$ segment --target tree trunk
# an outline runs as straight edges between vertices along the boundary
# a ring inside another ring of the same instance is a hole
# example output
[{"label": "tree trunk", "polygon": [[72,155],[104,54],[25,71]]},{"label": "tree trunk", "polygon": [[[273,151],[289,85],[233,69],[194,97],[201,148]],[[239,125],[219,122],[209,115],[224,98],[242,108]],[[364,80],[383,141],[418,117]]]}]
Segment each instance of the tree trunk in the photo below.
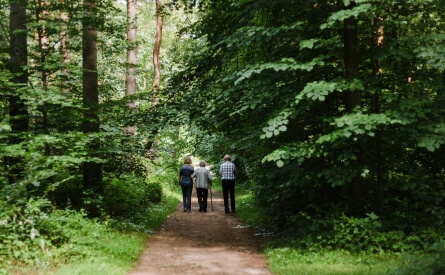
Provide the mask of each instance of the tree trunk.
[{"label": "tree trunk", "polygon": [[[344,29],[343,33],[344,45],[344,74],[346,80],[352,80],[358,78],[359,74],[359,48],[358,25],[357,19],[351,17],[344,20]],[[350,194],[357,207],[360,203],[360,198],[363,192],[362,187],[362,180],[359,172],[352,180],[350,184]],[[345,105],[348,112],[352,111],[356,106],[360,106],[360,90],[347,90],[345,94]],[[360,162],[361,157],[359,154],[356,161]],[[349,7],[352,8],[355,4],[353,1]],[[356,148],[356,150],[360,155],[360,148]]]},{"label": "tree trunk", "polygon": [[[27,86],[28,76],[28,72],[25,68],[27,65],[27,57],[28,53],[27,48],[26,12],[27,0],[10,0],[10,65],[11,71],[14,75],[11,82],[15,83],[24,88]],[[10,121],[13,134],[14,133],[22,132],[28,130],[28,112],[24,103],[19,94],[10,97]]]},{"label": "tree trunk", "polygon": [[[44,0],[39,0],[36,2],[37,6],[35,10],[36,12],[37,31],[35,34],[38,43],[38,47],[40,56],[40,65],[41,77],[42,89],[47,92],[48,88],[48,75],[45,64],[49,40],[45,27],[46,19],[49,16],[48,7],[50,3]],[[47,105],[46,103],[43,103],[40,110],[41,110],[43,117],[43,129],[46,135],[49,133],[49,127]],[[49,143],[45,142],[45,156],[49,156],[51,152],[51,148]],[[53,182],[53,178],[51,176],[48,181]]]},{"label": "tree trunk", "polygon": [[[359,77],[359,53],[358,51],[359,43],[357,25],[357,20],[353,18],[347,18],[344,23],[344,74],[346,80],[352,80]],[[360,90],[347,90],[346,93],[345,103],[347,111],[352,111],[355,107],[360,105]]]},{"label": "tree trunk", "polygon": [[[137,27],[136,18],[137,4],[137,0],[127,0],[127,22],[128,26],[127,35],[127,44],[128,42],[127,57],[126,87],[125,96],[133,96],[136,92],[136,81],[137,59]],[[131,135],[135,134],[135,126],[126,126],[124,130],[126,134]],[[134,101],[130,100],[126,105],[133,110],[136,106]]]},{"label": "tree trunk", "polygon": [[[28,131],[29,126],[28,117],[28,111],[24,102],[20,94],[26,92],[28,77],[28,72],[26,68],[27,64],[27,56],[28,54],[27,45],[26,12],[27,0],[10,0],[10,20],[9,24],[10,32],[10,70],[14,75],[11,80],[11,81],[17,85],[9,98],[9,108],[10,124],[12,132],[10,136],[10,142],[13,144],[19,144],[24,140],[20,137],[20,133]],[[19,158],[9,158],[4,161],[10,168],[8,179],[9,183],[14,183],[20,178],[23,171],[21,167],[21,162]]]},{"label": "tree trunk", "polygon": [[60,32],[60,40],[61,48],[60,46],[61,52],[62,62],[64,65],[61,70],[62,74],[62,84],[61,82],[62,93],[67,93],[70,91],[68,83],[68,79],[70,75],[70,71],[68,67],[68,65],[71,61],[71,53],[69,48],[68,39],[68,34],[66,30],[67,26],[66,25],[68,22],[68,13],[65,9],[65,0],[60,0],[60,5],[61,3],[62,8],[60,12],[60,17],[61,21],[65,24],[62,28],[64,29]]},{"label": "tree trunk", "polygon": [[154,98],[153,96],[152,106],[156,106],[158,103],[158,92],[160,87],[161,79],[161,74],[159,57],[162,39],[162,27],[163,23],[162,4],[161,0],[156,0],[156,38],[153,51],[153,62],[155,75],[153,84],[153,88]]},{"label": "tree trunk", "polygon": [[[379,18],[374,21],[378,24],[378,30],[373,33],[372,40],[372,45],[374,45],[373,68],[374,77],[376,78],[376,84],[375,84],[378,88],[373,97],[372,111],[377,114],[380,113],[380,100],[381,84],[380,84],[382,72],[382,68],[380,63],[375,56],[377,49],[382,47],[384,38],[383,19]],[[387,178],[386,172],[384,172],[384,167],[385,167],[382,149],[382,134],[380,130],[377,130],[375,136],[376,162],[377,184],[378,196],[377,200],[379,210],[383,212],[383,185]],[[373,21],[372,25],[376,24]]]},{"label": "tree trunk", "polygon": [[[95,24],[97,3],[96,0],[84,0],[84,7],[83,30],[82,42],[83,78],[83,105],[86,109],[84,113],[83,129],[85,133],[92,133],[100,131],[100,126],[98,112],[98,95],[97,50],[96,46],[97,36],[97,32]],[[102,165],[95,162],[85,162],[83,165],[84,187],[85,189],[89,189],[95,193],[103,194],[102,177]],[[91,156],[98,156],[97,152],[100,147],[100,142],[98,138],[94,138],[90,145]]]},{"label": "tree trunk", "polygon": [[[155,74],[153,84],[153,92],[152,107],[156,107],[159,101],[159,97],[158,93],[160,88],[161,79],[160,60],[160,51],[162,39],[163,13],[162,15],[162,2],[159,0],[155,0],[156,6],[156,37],[153,50],[153,58],[154,72]],[[154,130],[154,140],[151,144],[149,143],[150,152],[148,152],[148,156],[151,157],[155,154],[153,152],[155,147],[158,143],[157,130]]]},{"label": "tree trunk", "polygon": [[[37,40],[40,58],[40,62],[41,82],[43,90],[48,90],[48,76],[45,64],[46,62],[46,56],[48,47],[49,39],[45,27],[45,18],[49,15],[47,7],[49,4],[48,2],[40,0],[36,1],[37,6],[35,10],[36,13],[37,31],[35,34],[35,39]],[[43,127],[46,134],[48,131],[48,116],[46,108],[46,104],[42,104],[41,111],[43,115]]]}]

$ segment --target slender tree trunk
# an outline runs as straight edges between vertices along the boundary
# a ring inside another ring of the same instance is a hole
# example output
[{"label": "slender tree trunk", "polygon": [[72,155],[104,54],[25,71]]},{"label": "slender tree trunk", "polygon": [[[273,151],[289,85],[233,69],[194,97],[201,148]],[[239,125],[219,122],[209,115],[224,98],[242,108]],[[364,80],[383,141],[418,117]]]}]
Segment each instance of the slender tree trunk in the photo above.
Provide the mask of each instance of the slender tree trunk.
[{"label": "slender tree trunk", "polygon": [[[126,83],[126,87],[125,96],[131,96],[136,93],[136,81],[137,59],[137,27],[136,18],[137,4],[137,0],[127,0],[127,17],[128,23],[127,38],[128,45],[127,54],[127,62]],[[131,135],[135,134],[135,126],[126,126],[124,130],[126,134]],[[129,108],[134,109],[136,106],[134,101],[130,100],[127,104]]]},{"label": "slender tree trunk", "polygon": [[[383,43],[384,36],[384,32],[382,18],[374,20],[378,24],[377,32],[373,33],[372,40],[372,44],[374,45],[373,68],[374,77],[376,78],[376,84],[379,88],[375,93],[373,97],[373,102],[372,106],[373,112],[377,114],[380,113],[380,92],[381,87],[380,82],[382,72],[382,68],[380,63],[377,59],[375,55],[377,50],[382,47]],[[386,180],[387,176],[385,175],[384,168],[385,165],[382,150],[382,134],[380,130],[377,130],[375,136],[376,162],[376,167],[378,190],[378,207],[382,212],[383,206],[383,185]],[[375,25],[374,21],[372,25]]]},{"label": "slender tree trunk", "polygon": [[[35,39],[37,40],[40,58],[40,62],[41,82],[43,90],[48,90],[48,76],[47,71],[45,65],[48,46],[49,40],[45,27],[45,19],[48,15],[47,7],[49,4],[48,2],[40,0],[36,1],[37,6],[35,10],[36,14],[36,21],[38,24],[37,31],[35,34]],[[43,127],[45,132],[48,132],[48,116],[45,103],[41,108],[41,111],[43,115]]]},{"label": "slender tree trunk", "polygon": [[61,70],[62,74],[62,81],[61,85],[62,89],[62,93],[66,93],[65,94],[69,92],[69,88],[67,83],[67,79],[68,79],[70,75],[70,71],[68,67],[68,65],[71,61],[71,53],[69,47],[69,45],[68,34],[66,30],[69,17],[68,18],[68,13],[65,9],[65,0],[60,0],[59,3],[61,4],[62,8],[60,12],[60,17],[61,21],[65,24],[62,28],[64,29],[60,32],[60,36],[61,52],[62,62],[64,65]]},{"label": "slender tree trunk", "polygon": [[[47,92],[48,88],[48,76],[45,64],[49,41],[49,38],[46,31],[45,26],[46,18],[49,16],[48,7],[50,3],[44,0],[37,0],[37,6],[35,10],[36,14],[36,21],[38,24],[37,31],[35,34],[36,41],[37,40],[40,58],[40,65],[41,79],[42,89]],[[43,117],[43,129],[46,134],[50,133],[49,132],[49,127],[47,105],[46,103],[43,103],[40,110],[41,110]],[[45,143],[45,156],[49,156],[51,152],[51,148],[49,143]],[[53,182],[53,178],[51,176],[48,181]]]},{"label": "slender tree trunk", "polygon": [[[82,41],[83,79],[83,104],[86,109],[84,112],[84,116],[83,129],[85,133],[94,133],[100,131],[100,126],[98,112],[99,97],[98,90],[97,54],[96,42],[97,40],[97,32],[95,23],[97,3],[96,0],[84,0],[84,9],[83,32]],[[84,187],[85,189],[89,189],[96,193],[103,194],[102,177],[102,165],[95,162],[85,162],[83,165]],[[92,156],[98,156],[98,151],[100,147],[100,142],[98,138],[94,138],[90,145],[90,151]]]},{"label": "slender tree trunk", "polygon": [[156,106],[158,103],[158,92],[160,87],[161,79],[160,61],[159,60],[162,37],[163,16],[162,11],[162,3],[160,0],[156,0],[156,38],[153,51],[153,62],[155,75],[153,85],[153,90],[154,96],[152,106]]},{"label": "slender tree trunk", "polygon": [[[359,48],[358,25],[358,20],[352,17],[344,20],[343,40],[344,38],[344,74],[346,80],[352,80],[358,78],[359,74]],[[363,192],[362,187],[362,180],[360,174],[357,174],[352,180],[350,187],[351,196],[353,199],[354,203],[358,205]],[[345,100],[346,110],[349,112],[353,110],[356,106],[360,106],[360,90],[347,90],[345,94]],[[359,154],[356,161],[360,162],[361,157]],[[355,4],[353,1],[349,7],[352,8]],[[360,154],[360,148],[356,148],[357,153]]]},{"label": "slender tree trunk", "polygon": [[[159,101],[159,95],[158,95],[160,87],[161,80],[160,57],[160,51],[162,39],[163,16],[162,11],[162,2],[159,0],[155,0],[156,6],[156,37],[153,50],[153,58],[154,72],[155,74],[153,84],[153,92],[152,107],[156,107]],[[153,148],[157,145],[158,141],[157,130],[154,130],[154,141],[148,144],[150,149],[150,151],[148,154],[149,157],[153,156]]]},{"label": "slender tree trunk", "polygon": [[[344,75],[347,80],[352,80],[358,78],[359,74],[359,53],[358,51],[359,43],[357,25],[357,20],[353,18],[345,19],[344,26]],[[346,93],[345,103],[347,111],[352,111],[355,107],[360,105],[360,90],[347,90]]]},{"label": "slender tree trunk", "polygon": [[[24,140],[20,136],[21,133],[28,131],[28,111],[24,101],[20,94],[26,92],[28,77],[28,72],[26,68],[27,64],[27,54],[28,56],[27,43],[26,12],[27,0],[10,0],[10,20],[9,24],[10,32],[10,70],[14,75],[11,81],[16,84],[15,90],[9,98],[9,109],[10,123],[12,134],[9,141],[13,144],[17,144]],[[21,177],[20,175],[23,170],[20,166],[20,159],[14,158],[10,158],[5,160],[10,168],[10,173],[8,176],[9,183],[14,183]]]}]

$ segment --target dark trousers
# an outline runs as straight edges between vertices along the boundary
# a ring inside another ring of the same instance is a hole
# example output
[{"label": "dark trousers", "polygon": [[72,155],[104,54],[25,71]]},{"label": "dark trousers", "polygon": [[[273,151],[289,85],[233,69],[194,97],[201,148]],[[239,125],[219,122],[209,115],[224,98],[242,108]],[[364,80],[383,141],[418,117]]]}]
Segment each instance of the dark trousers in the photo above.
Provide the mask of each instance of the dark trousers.
[{"label": "dark trousers", "polygon": [[228,199],[228,195],[230,192],[230,200],[231,208],[232,212],[235,212],[235,180],[227,180],[223,179],[222,182],[222,187],[224,202],[225,212],[229,212]]},{"label": "dark trousers", "polygon": [[181,186],[182,190],[183,198],[183,205],[184,209],[190,211],[191,209],[191,199],[192,189],[193,189],[191,184],[190,186],[184,187],[186,186]]},{"label": "dark trousers", "polygon": [[197,198],[198,196],[198,201],[200,208],[200,210],[207,210],[208,190],[209,189],[203,188],[196,188]]}]

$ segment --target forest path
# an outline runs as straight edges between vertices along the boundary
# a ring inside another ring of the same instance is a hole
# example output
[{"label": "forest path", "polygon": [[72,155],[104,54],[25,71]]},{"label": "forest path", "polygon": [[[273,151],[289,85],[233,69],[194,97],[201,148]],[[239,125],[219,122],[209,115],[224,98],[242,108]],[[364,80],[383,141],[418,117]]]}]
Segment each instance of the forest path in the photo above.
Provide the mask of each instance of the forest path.
[{"label": "forest path", "polygon": [[256,274],[272,274],[268,269],[265,256],[261,254],[260,239],[254,235],[254,231],[248,227],[234,214],[225,214],[222,194],[213,191],[213,202],[214,212],[211,211],[210,202],[210,195],[208,202],[208,212],[204,213],[198,212],[199,207],[197,201],[195,188],[192,195],[192,213],[182,212],[182,201],[178,204],[176,212],[168,216],[158,233],[150,237],[147,243],[147,247],[140,257],[138,264],[128,275],[169,274]]}]

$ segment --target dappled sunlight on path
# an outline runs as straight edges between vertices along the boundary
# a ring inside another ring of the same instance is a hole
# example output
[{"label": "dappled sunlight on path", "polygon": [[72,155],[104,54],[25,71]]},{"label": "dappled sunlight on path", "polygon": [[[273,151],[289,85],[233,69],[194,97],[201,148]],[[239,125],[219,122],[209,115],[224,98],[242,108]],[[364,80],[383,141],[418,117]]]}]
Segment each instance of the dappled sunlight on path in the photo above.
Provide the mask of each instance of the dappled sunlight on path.
[{"label": "dappled sunlight on path", "polygon": [[261,253],[259,238],[254,235],[254,231],[243,224],[235,214],[224,214],[222,195],[215,192],[213,198],[214,212],[211,211],[209,198],[208,213],[198,213],[198,207],[195,190],[194,190],[192,202],[192,213],[182,213],[182,201],[177,207],[177,211],[167,218],[165,222],[157,234],[150,237],[146,249],[141,256],[139,263],[129,275],[156,274],[257,274],[271,274],[268,270],[265,257]]}]

